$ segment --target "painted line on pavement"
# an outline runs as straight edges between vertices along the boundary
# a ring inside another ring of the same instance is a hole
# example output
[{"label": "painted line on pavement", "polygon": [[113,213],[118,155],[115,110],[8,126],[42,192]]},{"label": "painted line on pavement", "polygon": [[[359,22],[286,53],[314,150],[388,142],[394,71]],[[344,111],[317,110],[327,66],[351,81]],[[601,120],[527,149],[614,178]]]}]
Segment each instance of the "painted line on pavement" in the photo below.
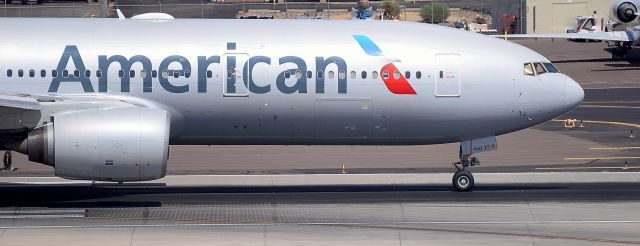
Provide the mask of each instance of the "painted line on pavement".
[{"label": "painted line on pavement", "polygon": [[574,157],[562,158],[565,160],[612,160],[629,159],[640,159],[640,157],[636,156],[630,156],[628,157]]}]

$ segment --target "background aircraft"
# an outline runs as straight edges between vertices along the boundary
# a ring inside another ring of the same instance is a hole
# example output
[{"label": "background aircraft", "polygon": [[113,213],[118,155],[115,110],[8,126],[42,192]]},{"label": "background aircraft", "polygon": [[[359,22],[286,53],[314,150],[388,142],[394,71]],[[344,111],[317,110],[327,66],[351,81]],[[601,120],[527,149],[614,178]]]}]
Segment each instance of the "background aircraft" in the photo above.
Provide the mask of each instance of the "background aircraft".
[{"label": "background aircraft", "polygon": [[121,182],[159,179],[165,176],[169,145],[421,145],[461,142],[457,171],[451,182],[457,190],[468,191],[474,186],[473,176],[467,168],[479,163],[472,154],[497,149],[496,136],[537,125],[570,111],[581,103],[585,92],[576,82],[560,72],[544,57],[522,46],[477,34],[439,26],[416,23],[297,20],[228,20],[172,19],[162,15],[150,15],[139,19],[42,19],[2,18],[0,45],[0,147],[29,155],[29,160],[55,167],[55,175],[66,178]]},{"label": "background aircraft", "polygon": [[640,13],[638,10],[640,7],[640,0],[613,0],[611,7],[611,14],[615,19],[617,23],[613,23],[612,26],[619,26],[630,30],[621,31],[599,32],[564,33],[556,34],[527,34],[509,35],[508,38],[538,38],[584,40],[593,40],[614,42],[615,47],[612,51],[612,59],[626,59],[629,51],[633,46],[640,46],[640,25],[628,27],[628,25],[637,20]]}]

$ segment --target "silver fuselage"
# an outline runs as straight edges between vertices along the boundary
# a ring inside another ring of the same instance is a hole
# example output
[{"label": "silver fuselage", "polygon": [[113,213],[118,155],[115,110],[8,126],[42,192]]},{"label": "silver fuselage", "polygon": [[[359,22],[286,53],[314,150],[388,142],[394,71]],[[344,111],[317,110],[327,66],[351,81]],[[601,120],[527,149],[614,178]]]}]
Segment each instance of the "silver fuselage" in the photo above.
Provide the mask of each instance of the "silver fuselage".
[{"label": "silver fuselage", "polygon": [[[444,143],[504,134],[540,124],[572,110],[583,100],[583,91],[575,81],[562,73],[548,73],[537,76],[524,76],[522,64],[530,62],[549,62],[546,58],[524,47],[494,38],[434,25],[391,21],[251,20],[186,20],[152,21],[104,19],[38,19],[0,18],[0,91],[42,95],[94,95],[104,97],[136,98],[172,109],[171,144],[340,144],[387,145]],[[407,71],[411,75],[407,79],[416,94],[393,93],[383,80],[382,67],[392,63],[404,77]],[[354,35],[364,35],[374,42],[384,54],[371,55],[354,39]],[[120,56],[130,62],[135,57],[147,57],[151,65],[132,61],[130,69],[122,72],[121,63],[103,60],[116,60]],[[131,75],[129,70],[135,71],[126,91],[122,78]],[[243,61],[256,60],[248,74]],[[332,57],[345,62],[322,64]],[[85,69],[77,69],[78,61],[73,57],[80,57]],[[79,53],[63,59],[73,49],[68,47],[75,47]],[[63,77],[61,66],[68,72],[67,79]],[[89,70],[90,76],[84,79],[85,70]],[[99,69],[104,79],[95,76]],[[52,69],[58,73],[57,78],[52,77]],[[75,70],[79,70],[79,78],[74,77]]]}]

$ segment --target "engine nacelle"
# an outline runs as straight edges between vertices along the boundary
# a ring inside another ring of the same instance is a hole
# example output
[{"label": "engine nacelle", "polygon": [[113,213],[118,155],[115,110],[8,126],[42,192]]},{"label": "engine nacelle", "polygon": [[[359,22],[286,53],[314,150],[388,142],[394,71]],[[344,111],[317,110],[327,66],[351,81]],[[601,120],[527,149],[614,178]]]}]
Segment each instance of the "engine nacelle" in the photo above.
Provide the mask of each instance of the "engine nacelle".
[{"label": "engine nacelle", "polygon": [[638,7],[640,7],[640,0],[616,0],[611,7],[611,14],[619,21],[624,23],[628,23],[634,21],[637,17],[636,13],[638,12]]},{"label": "engine nacelle", "polygon": [[52,123],[48,123],[31,131],[26,144],[26,150],[19,151],[29,155],[29,160],[49,165],[54,166],[56,176],[71,179],[77,179],[120,182],[127,181],[139,181],[159,179],[165,176],[169,148],[170,116],[166,111],[155,109],[139,107],[126,107],[128,108],[86,109],[57,113],[52,116]]}]

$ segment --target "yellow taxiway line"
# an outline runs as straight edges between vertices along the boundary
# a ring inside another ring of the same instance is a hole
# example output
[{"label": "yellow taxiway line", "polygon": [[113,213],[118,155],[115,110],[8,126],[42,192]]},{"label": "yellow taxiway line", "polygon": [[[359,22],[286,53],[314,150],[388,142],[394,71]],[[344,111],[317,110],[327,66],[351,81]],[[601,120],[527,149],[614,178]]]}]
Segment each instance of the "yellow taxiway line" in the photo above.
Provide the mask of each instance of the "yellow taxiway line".
[{"label": "yellow taxiway line", "polygon": [[640,147],[632,146],[634,147],[595,147],[587,148],[590,150],[629,150],[640,149]]},{"label": "yellow taxiway line", "polygon": [[578,107],[585,108],[614,108],[631,109],[640,109],[640,107],[634,106],[625,106],[607,105],[581,105]]},{"label": "yellow taxiway line", "polygon": [[559,167],[539,168],[534,168],[537,170],[584,170],[603,169],[619,169],[623,170],[630,169],[640,169],[640,166],[618,166],[606,167],[598,166],[594,166],[592,167]]},{"label": "yellow taxiway line", "polygon": [[[631,127],[640,128],[640,124],[627,123],[623,122],[618,122],[602,121],[598,121],[584,120],[586,121],[582,121],[582,123],[602,124],[618,125],[623,126],[627,126]],[[558,119],[554,120],[551,121],[555,122],[564,122],[564,120],[561,120]]]},{"label": "yellow taxiway line", "polygon": [[636,156],[631,156],[629,157],[574,157],[564,158],[564,160],[611,160],[628,159],[640,159],[640,157]]}]

